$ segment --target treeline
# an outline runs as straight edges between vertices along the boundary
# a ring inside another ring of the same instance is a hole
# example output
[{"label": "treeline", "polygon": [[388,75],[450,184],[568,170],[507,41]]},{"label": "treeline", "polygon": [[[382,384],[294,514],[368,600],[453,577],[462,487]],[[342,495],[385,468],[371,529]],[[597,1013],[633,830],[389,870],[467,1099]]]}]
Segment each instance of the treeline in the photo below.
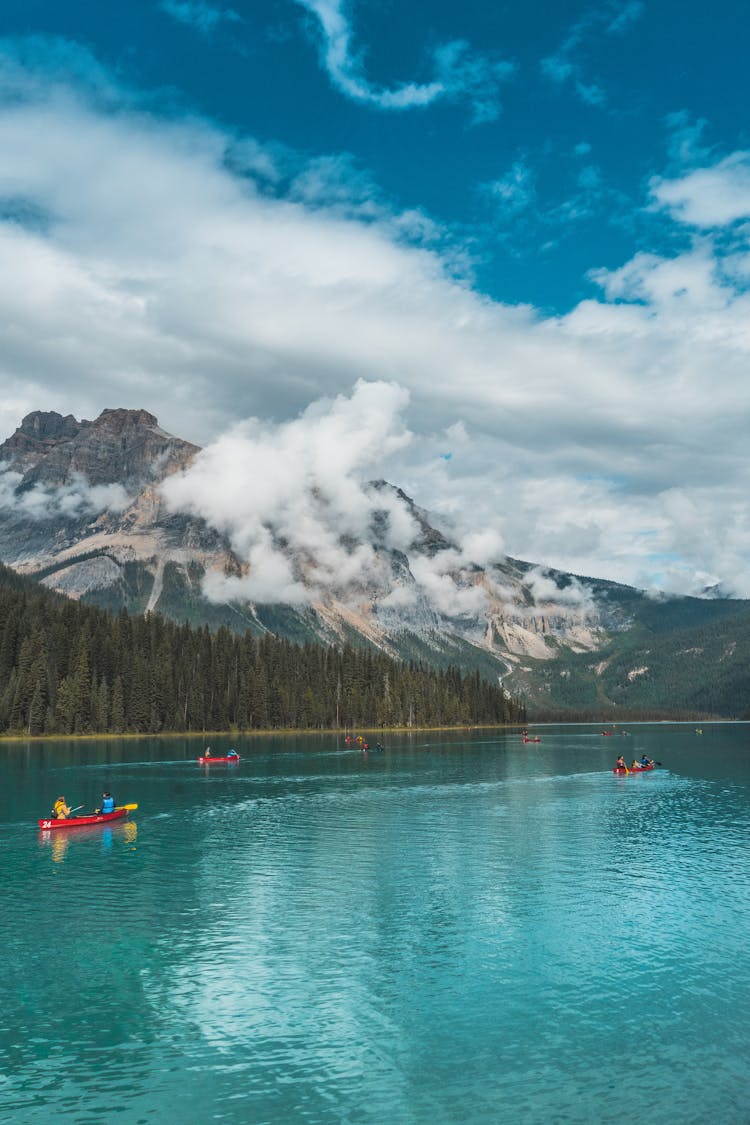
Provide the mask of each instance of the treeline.
[{"label": "treeline", "polygon": [[123,610],[117,615],[62,598],[0,566],[0,733],[42,734],[197,732],[208,730],[238,730],[494,724],[526,722],[525,708],[477,673],[463,674],[453,667],[440,672],[421,664],[398,662],[372,649],[295,644],[270,634],[259,637],[176,624],[157,615],[131,617]]}]

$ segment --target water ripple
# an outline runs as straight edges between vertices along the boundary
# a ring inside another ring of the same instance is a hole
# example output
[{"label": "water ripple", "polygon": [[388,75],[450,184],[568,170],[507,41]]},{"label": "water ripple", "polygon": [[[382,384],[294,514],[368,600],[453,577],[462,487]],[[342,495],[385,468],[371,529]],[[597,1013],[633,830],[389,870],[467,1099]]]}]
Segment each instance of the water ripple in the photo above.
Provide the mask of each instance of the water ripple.
[{"label": "water ripple", "polygon": [[[259,743],[237,770],[206,773],[191,761],[158,757],[158,743],[124,745],[120,761],[85,763],[73,748],[50,768],[48,751],[8,773],[0,790],[14,798],[0,824],[0,846],[11,861],[3,869],[0,1047],[0,1118],[46,1124],[54,1115],[75,1123],[220,1121],[232,1125],[297,1122],[325,1125],[395,1122],[411,1125],[647,1121],[656,1125],[750,1121],[750,1088],[743,1064],[750,1046],[750,979],[746,938],[750,916],[750,808],[743,728],[716,736],[711,772],[683,733],[639,728],[638,745],[674,766],[636,779],[612,776],[610,757],[587,731],[549,729],[534,755],[519,753],[517,738],[411,743],[370,760],[295,740],[289,753]],[[141,807],[127,823],[38,834],[35,817],[63,776],[65,787],[92,798],[109,774]]]}]

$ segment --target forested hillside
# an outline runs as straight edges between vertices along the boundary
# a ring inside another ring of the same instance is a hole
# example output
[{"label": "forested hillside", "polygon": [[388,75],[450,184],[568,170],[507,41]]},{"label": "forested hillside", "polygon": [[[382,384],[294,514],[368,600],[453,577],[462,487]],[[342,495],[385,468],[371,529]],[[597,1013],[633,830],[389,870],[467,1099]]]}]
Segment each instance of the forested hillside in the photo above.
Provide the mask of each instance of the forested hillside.
[{"label": "forested hillside", "polygon": [[631,718],[712,717],[743,719],[750,717],[750,605],[747,601],[672,599],[642,603],[631,629],[616,636],[596,653],[566,654],[538,670],[540,680],[547,683],[549,706],[534,701],[534,715],[545,718],[626,716]]},{"label": "forested hillside", "polygon": [[56,595],[0,566],[0,733],[54,734],[361,727],[411,725],[494,724],[525,721],[524,707],[475,673],[463,675],[454,668],[439,671],[415,663],[400,663],[368,647],[301,645],[269,635],[238,635],[223,627],[215,631],[176,624],[156,615],[130,617],[124,610],[116,615]]}]

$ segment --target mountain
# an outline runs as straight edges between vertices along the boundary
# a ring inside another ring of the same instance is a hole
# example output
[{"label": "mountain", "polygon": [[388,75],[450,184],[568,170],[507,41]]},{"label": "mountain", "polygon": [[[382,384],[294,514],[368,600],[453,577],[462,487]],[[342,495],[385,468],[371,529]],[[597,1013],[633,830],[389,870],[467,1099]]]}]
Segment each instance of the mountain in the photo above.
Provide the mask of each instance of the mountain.
[{"label": "mountain", "polygon": [[[721,597],[656,599],[622,584],[574,575],[504,556],[482,566],[466,560],[459,544],[404,492],[381,479],[365,486],[372,517],[367,535],[372,564],[367,576],[311,588],[308,604],[265,604],[238,597],[220,601],[206,597],[206,578],[247,575],[248,563],[233,548],[228,536],[199,517],[168,506],[161,487],[167,478],[192,468],[200,448],[169,434],[144,410],[108,409],[92,422],[40,411],[31,413],[0,447],[0,561],[72,598],[133,613],[156,611],[174,620],[255,633],[273,632],[292,640],[370,645],[390,655],[479,671],[526,698],[535,715],[704,714],[735,715],[747,709],[747,632],[750,604]],[[402,550],[389,545],[388,527],[395,504],[408,520],[412,537]],[[276,536],[302,584],[307,584],[315,559],[301,557]],[[341,544],[354,555],[363,544],[341,535]],[[450,604],[441,595],[441,582],[453,592]]]}]

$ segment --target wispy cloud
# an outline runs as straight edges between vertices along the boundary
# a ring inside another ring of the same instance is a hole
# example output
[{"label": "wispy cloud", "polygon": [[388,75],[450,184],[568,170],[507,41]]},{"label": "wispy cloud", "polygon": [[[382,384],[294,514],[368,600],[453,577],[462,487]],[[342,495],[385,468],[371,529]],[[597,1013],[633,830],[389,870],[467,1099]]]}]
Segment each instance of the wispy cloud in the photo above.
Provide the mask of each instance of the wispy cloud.
[{"label": "wispy cloud", "polygon": [[665,122],[669,133],[669,155],[673,163],[682,171],[687,167],[706,163],[710,156],[710,150],[703,141],[703,136],[707,123],[705,119],[695,119],[685,110],[668,115]]},{"label": "wispy cloud", "polygon": [[82,474],[76,474],[64,485],[56,487],[37,482],[33,487],[18,491],[23,475],[6,468],[0,463],[0,512],[21,514],[33,520],[68,519],[85,513],[98,514],[107,511],[121,512],[132,501],[121,484],[91,485]]},{"label": "wispy cloud", "polygon": [[465,40],[454,40],[435,49],[434,58],[437,77],[447,100],[466,100],[471,106],[473,123],[480,124],[496,120],[500,112],[500,85],[512,78],[516,71],[515,64],[495,59],[473,51]]},{"label": "wispy cloud", "polygon": [[[606,182],[600,167],[590,161],[584,162],[570,182],[568,193],[555,199],[543,196],[539,183],[539,177],[528,155],[518,157],[507,171],[499,178],[479,184],[479,194],[491,205],[495,232],[519,256],[527,252],[538,253],[540,232],[547,233],[549,238],[558,240],[570,235],[573,224],[607,211],[608,216],[620,212],[625,204],[632,209],[632,201],[627,201]],[[577,146],[577,156],[586,157],[590,150],[590,145]]]},{"label": "wispy cloud", "polygon": [[619,34],[624,32],[644,15],[646,6],[643,0],[628,0],[623,4],[618,2],[613,4],[609,9],[606,16],[606,30],[608,34]]},{"label": "wispy cloud", "polygon": [[481,191],[490,198],[499,214],[510,216],[526,209],[534,202],[536,195],[535,177],[525,158],[518,158],[505,175],[481,185]]},{"label": "wispy cloud", "polygon": [[586,10],[572,26],[557,51],[541,60],[541,72],[550,80],[560,84],[571,83],[580,101],[593,106],[604,106],[607,101],[606,92],[599,82],[585,79],[585,70],[579,57],[585,50],[589,41],[598,35],[614,36],[624,34],[645,13],[645,4],[638,0],[611,0],[600,5]]},{"label": "wispy cloud", "polygon": [[353,48],[353,32],[342,0],[295,0],[318,19],[322,34],[321,59],[333,85],[348,98],[385,111],[400,111],[425,108],[440,100],[468,102],[472,108],[473,121],[478,124],[496,119],[500,111],[500,86],[515,73],[515,64],[473,51],[465,40],[455,40],[438,46],[433,53],[434,78],[424,83],[407,82],[391,87],[380,86],[370,81],[366,75],[362,52]]},{"label": "wispy cloud", "polygon": [[221,22],[240,22],[241,18],[237,12],[230,8],[221,7],[202,0],[161,0],[159,6],[162,11],[176,20],[193,28],[204,35],[212,32]]}]

